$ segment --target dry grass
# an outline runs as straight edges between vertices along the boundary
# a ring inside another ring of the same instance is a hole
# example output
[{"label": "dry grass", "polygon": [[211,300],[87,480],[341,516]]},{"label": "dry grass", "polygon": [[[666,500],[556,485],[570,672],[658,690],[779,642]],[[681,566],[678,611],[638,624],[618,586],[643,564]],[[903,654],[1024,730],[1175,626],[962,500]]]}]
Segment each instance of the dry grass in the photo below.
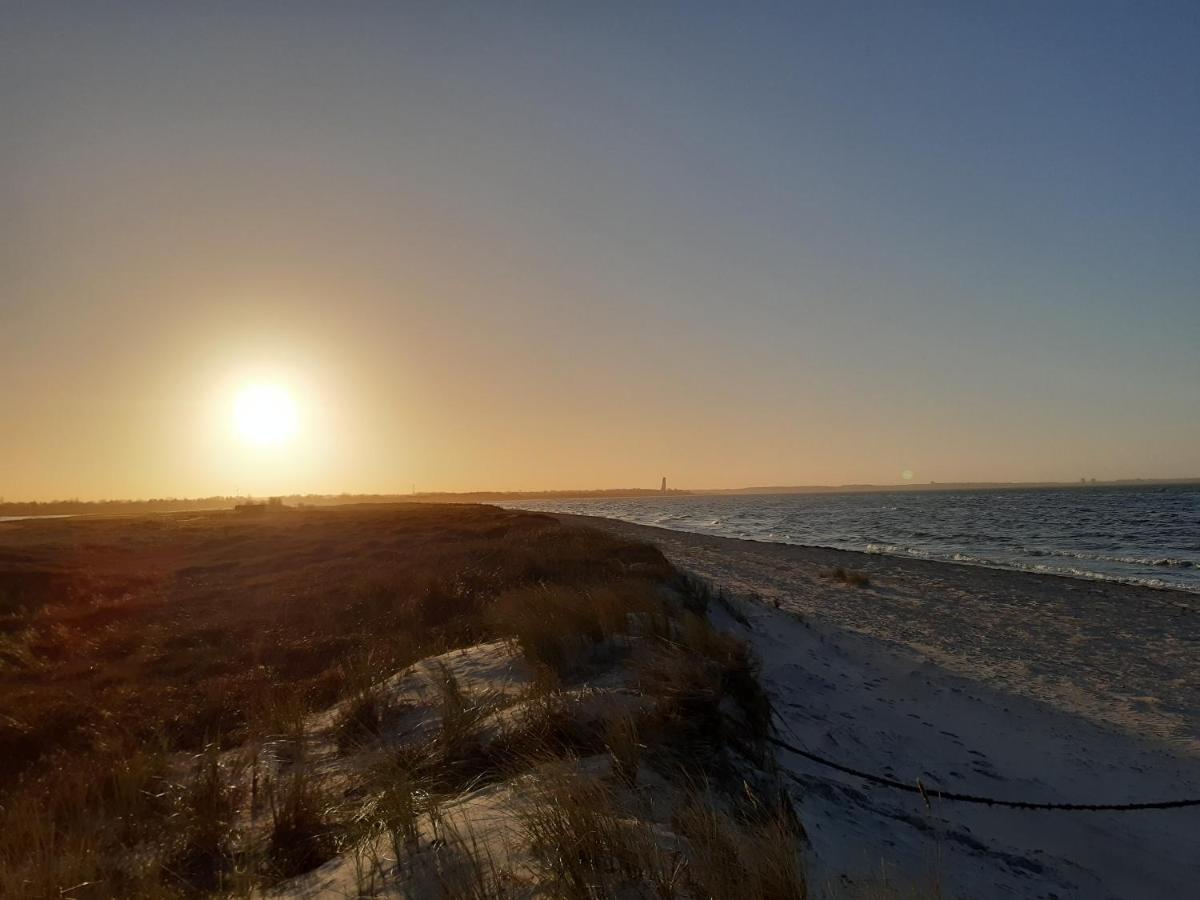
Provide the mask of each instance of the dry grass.
[{"label": "dry grass", "polygon": [[216,891],[223,887],[226,876],[234,867],[237,813],[240,799],[231,774],[214,748],[196,757],[191,772],[184,783],[175,787],[175,803],[167,822],[175,833],[172,845],[168,845],[165,858],[165,868],[180,887],[189,892]]},{"label": "dry grass", "polygon": [[[546,516],[481,507],[412,505],[299,511],[253,520],[221,512],[122,519],[11,523],[0,526],[0,798],[0,895],[28,897],[153,896],[229,890],[303,870],[329,857],[342,837],[344,805],[303,758],[307,714],[342,701],[333,737],[345,751],[376,742],[391,712],[375,687],[384,676],[420,658],[497,633],[490,610],[499,595],[530,588],[604,592],[609,584],[639,585],[643,593],[671,578],[671,568],[656,550],[589,531],[567,528]],[[482,712],[475,701],[444,682],[440,756],[457,762],[441,776],[457,786],[497,760],[474,756],[472,726]],[[272,778],[229,771],[217,751],[266,739],[287,770]],[[405,788],[398,787],[381,798],[381,819],[407,841]],[[229,809],[257,802],[271,813],[265,822],[248,829]],[[185,755],[199,755],[175,775]],[[420,769],[403,777],[420,783]]]},{"label": "dry grass", "polygon": [[[343,700],[332,729],[332,735],[339,748],[344,751],[379,740],[388,724],[401,712],[382,688],[382,684],[400,665],[421,655],[416,642],[399,640],[389,648],[391,652],[383,656],[374,647],[341,663],[338,670]],[[303,718],[303,709],[292,712],[299,712]]]},{"label": "dry grass", "polygon": [[[463,690],[450,671],[443,669],[435,682],[439,687],[441,720],[437,729],[424,740],[406,743],[387,754],[392,771],[402,771],[441,796],[452,796],[490,782],[512,778],[545,760],[578,754],[603,752],[605,723],[583,713],[579,699],[564,689],[549,671],[516,697],[478,696]],[[490,716],[507,708],[508,712],[499,721]]]},{"label": "dry grass", "polygon": [[796,834],[790,817],[782,806],[768,811],[758,807],[741,811],[741,816],[727,812],[720,799],[709,794],[697,794],[677,815],[676,827],[689,844],[687,880],[694,895],[719,900],[797,900],[806,896],[807,887]]},{"label": "dry grass", "polygon": [[575,768],[561,764],[557,769],[540,772],[536,786],[529,792],[521,815],[526,838],[556,896],[574,900],[616,896],[724,900],[804,900],[807,889],[800,851],[801,842],[788,811],[743,802],[743,809],[730,812],[728,802],[707,791],[690,796],[673,820],[674,834],[621,806],[612,787],[599,777],[582,774]]},{"label": "dry grass", "polygon": [[530,895],[523,884],[502,867],[487,844],[478,841],[470,829],[460,828],[451,823],[443,823],[440,830],[441,843],[434,861],[434,880],[439,900],[507,900]]},{"label": "dry grass", "polygon": [[[804,896],[794,833],[783,817],[708,799],[691,801],[671,832],[629,807],[647,766],[676,780],[700,777],[717,792],[743,788],[735,758],[762,762],[770,709],[746,644],[712,626],[705,613],[714,602],[736,612],[725,595],[675,572],[656,550],[533,515],[482,507],[413,506],[293,512],[253,520],[217,513],[108,521],[65,521],[0,528],[0,785],[0,896],[93,898],[255,894],[353,848],[360,895],[404,870],[404,862],[435,850],[435,882],[443,897],[525,897],[528,891],[470,834],[442,818],[443,807],[483,783],[519,778],[532,785],[520,822],[552,896],[747,897],[767,899]],[[510,637],[536,675],[516,698],[469,690],[446,665],[431,669],[438,723],[425,734],[397,734],[401,714],[385,681],[417,660],[496,637]],[[613,672],[631,671],[638,704],[583,708],[579,683]],[[754,892],[738,895],[709,862],[732,852],[756,868],[740,880]],[[610,760],[612,777],[596,778],[574,771],[581,756]],[[329,765],[312,747],[324,747],[346,765]],[[332,722],[311,716],[337,703]],[[376,858],[385,845],[394,863]]]},{"label": "dry grass", "polygon": [[614,773],[627,787],[636,787],[637,775],[645,747],[639,740],[638,723],[633,716],[619,715],[610,719],[606,724],[604,730],[604,742],[610,756]]},{"label": "dry grass", "polygon": [[839,583],[854,587],[863,588],[869,587],[871,583],[869,577],[864,573],[854,570],[849,570],[842,567],[837,567],[827,572],[823,573],[825,577]]},{"label": "dry grass", "polygon": [[333,726],[332,732],[339,749],[348,750],[380,738],[385,723],[392,713],[392,709],[386,698],[378,690],[367,690],[348,699]]},{"label": "dry grass", "polygon": [[266,793],[271,818],[269,835],[265,851],[272,877],[285,878],[307,872],[329,859],[337,852],[339,828],[333,815],[333,798],[331,792],[316,773],[301,765],[279,782],[268,782]]},{"label": "dry grass", "polygon": [[563,897],[582,899],[612,895],[618,887],[639,881],[642,875],[643,835],[634,820],[622,815],[615,805],[612,791],[597,778],[586,776],[564,766],[557,771],[542,774],[530,793],[522,818],[526,840]]},{"label": "dry grass", "polygon": [[492,745],[491,752],[498,768],[509,776],[520,772],[529,766],[531,760],[598,751],[601,745],[601,726],[583,715],[578,698],[568,693],[558,684],[551,681],[539,681],[532,684],[516,704],[518,714],[511,718]]},{"label": "dry grass", "polygon": [[117,732],[145,741],[162,732],[173,748],[197,750],[219,738],[226,747],[239,744],[258,726],[253,716],[282,683],[309,709],[322,707],[345,694],[355,674],[346,662],[369,654],[393,671],[419,657],[407,636],[421,635],[421,655],[472,642],[488,630],[483,612],[500,593],[523,586],[600,584],[619,579],[666,579],[671,569],[656,551],[594,533],[564,528],[547,517],[480,507],[403,507],[302,511],[254,522],[220,513],[123,520],[9,524],[0,529],[0,628],[4,650],[0,673],[0,752],[8,763],[0,779],[12,779],[58,749],[93,751]]},{"label": "dry grass", "polygon": [[586,586],[540,585],[510,590],[498,596],[490,612],[494,626],[499,633],[512,635],[532,667],[549,669],[557,677],[567,679],[577,676],[592,666],[611,662],[615,647],[611,638],[622,635],[666,632],[670,616],[665,599],[647,590],[645,582],[630,580]]},{"label": "dry grass", "polygon": [[436,800],[432,792],[433,785],[427,781],[422,781],[410,768],[394,757],[388,757],[373,769],[365,794],[370,799],[357,818],[361,833],[369,835],[386,833],[395,859],[400,860],[405,857],[407,850],[415,846],[419,838],[421,817],[427,813]]},{"label": "dry grass", "polygon": [[678,592],[686,609],[701,616],[706,616],[715,604],[741,625],[748,625],[749,621],[732,597],[723,589],[715,587],[708,581],[692,573],[680,572],[674,580],[674,587]]},{"label": "dry grass", "polygon": [[711,778],[728,765],[730,748],[749,758],[762,758],[766,753],[763,741],[770,728],[771,706],[757,679],[758,665],[745,643],[712,627],[708,620],[692,613],[683,613],[674,639],[651,642],[642,647],[635,661],[639,690],[657,701],[653,717],[641,727],[667,748],[674,748],[679,759]]}]

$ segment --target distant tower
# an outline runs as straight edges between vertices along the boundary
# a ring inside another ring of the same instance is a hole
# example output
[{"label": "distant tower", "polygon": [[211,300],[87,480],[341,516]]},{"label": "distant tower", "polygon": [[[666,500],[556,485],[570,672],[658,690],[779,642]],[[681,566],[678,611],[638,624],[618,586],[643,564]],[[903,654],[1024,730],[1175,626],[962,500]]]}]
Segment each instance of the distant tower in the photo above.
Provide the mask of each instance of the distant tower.
[{"label": "distant tower", "polygon": [[667,481],[666,476],[663,476],[661,483],[661,492],[667,492]]}]

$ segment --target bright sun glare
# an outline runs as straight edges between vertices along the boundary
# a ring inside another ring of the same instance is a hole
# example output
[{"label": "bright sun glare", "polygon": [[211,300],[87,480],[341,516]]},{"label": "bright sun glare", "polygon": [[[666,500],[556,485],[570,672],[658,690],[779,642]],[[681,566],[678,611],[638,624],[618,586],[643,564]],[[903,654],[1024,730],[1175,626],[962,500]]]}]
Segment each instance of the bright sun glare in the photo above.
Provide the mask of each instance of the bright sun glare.
[{"label": "bright sun glare", "polygon": [[296,404],[288,389],[272,384],[254,384],[245,387],[238,393],[234,407],[234,422],[238,435],[246,442],[256,445],[271,445],[285,443],[296,434],[298,419]]}]

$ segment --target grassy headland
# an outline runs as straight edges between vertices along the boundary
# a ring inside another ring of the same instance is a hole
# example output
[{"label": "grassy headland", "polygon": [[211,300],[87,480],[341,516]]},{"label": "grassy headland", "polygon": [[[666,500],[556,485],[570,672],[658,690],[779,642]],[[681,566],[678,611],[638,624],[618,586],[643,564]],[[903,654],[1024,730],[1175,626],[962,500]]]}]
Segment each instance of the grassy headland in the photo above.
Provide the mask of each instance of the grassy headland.
[{"label": "grassy headland", "polygon": [[0,895],[31,897],[179,896],[322,893],[462,897],[794,897],[804,895],[799,828],[764,745],[770,710],[746,644],[712,624],[709,590],[675,570],[655,548],[534,514],[485,507],[411,504],[293,510],[258,516],[208,512],[133,518],[43,520],[0,524],[0,843]]}]

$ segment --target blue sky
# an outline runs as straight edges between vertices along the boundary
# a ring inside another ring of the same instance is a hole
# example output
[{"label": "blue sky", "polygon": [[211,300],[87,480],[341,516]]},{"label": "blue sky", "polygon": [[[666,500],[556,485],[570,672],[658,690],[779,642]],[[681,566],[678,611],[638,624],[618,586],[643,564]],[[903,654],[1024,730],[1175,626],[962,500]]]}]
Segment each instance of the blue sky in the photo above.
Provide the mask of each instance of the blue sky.
[{"label": "blue sky", "polygon": [[[204,4],[39,4],[6,6],[0,46],[0,151],[0,379],[23,388],[0,395],[0,421],[22,436],[0,450],[0,492],[12,496],[208,493],[247,479],[300,490],[527,488],[653,484],[664,471],[680,486],[894,481],[908,468],[922,481],[1200,475],[1200,7],[1187,4],[1028,3],[650,4]],[[204,438],[223,387],[258,366],[305,385],[323,448],[282,461],[238,458]]]}]

